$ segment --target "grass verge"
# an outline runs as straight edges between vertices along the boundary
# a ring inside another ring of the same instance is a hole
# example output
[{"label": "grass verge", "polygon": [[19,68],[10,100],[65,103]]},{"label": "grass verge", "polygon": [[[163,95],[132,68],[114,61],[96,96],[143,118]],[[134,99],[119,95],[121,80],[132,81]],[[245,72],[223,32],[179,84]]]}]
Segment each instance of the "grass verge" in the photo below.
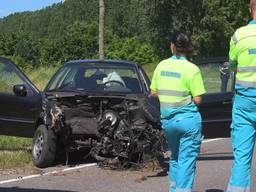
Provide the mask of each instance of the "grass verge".
[{"label": "grass verge", "polygon": [[32,143],[32,139],[28,138],[13,137],[7,136],[0,136],[0,150],[3,151],[10,150],[8,151],[26,150],[30,148]]},{"label": "grass verge", "polygon": [[36,85],[39,90],[43,90],[50,79],[55,73],[56,72],[58,68],[56,67],[51,67],[45,68],[47,67],[41,67],[41,68],[34,70],[27,71],[25,72],[29,79]]},{"label": "grass verge", "polygon": [[32,166],[31,157],[31,153],[28,151],[1,151],[0,154],[0,170],[13,169],[13,168],[17,169],[18,168],[30,167]]},{"label": "grass verge", "polygon": [[31,154],[30,150],[32,142],[32,139],[26,138],[13,137],[5,136],[0,136],[0,170],[12,169],[17,168],[31,167],[32,165],[31,158]]}]

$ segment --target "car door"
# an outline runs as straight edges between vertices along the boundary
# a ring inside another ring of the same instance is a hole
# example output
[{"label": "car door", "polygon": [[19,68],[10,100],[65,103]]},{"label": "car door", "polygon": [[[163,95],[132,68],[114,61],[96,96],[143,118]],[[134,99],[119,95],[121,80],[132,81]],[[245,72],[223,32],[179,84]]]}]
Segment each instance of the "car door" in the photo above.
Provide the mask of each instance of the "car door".
[{"label": "car door", "polygon": [[[41,94],[37,89],[19,69],[9,60],[5,58],[0,58],[0,134],[3,135],[18,136],[31,137],[34,131],[36,122],[39,116],[41,103]],[[14,93],[14,85],[21,85],[27,93],[22,95],[20,94]]]},{"label": "car door", "polygon": [[223,83],[220,77],[220,70],[224,63],[228,60],[225,58],[213,58],[211,59],[207,59],[193,62],[197,63],[201,71],[206,90],[206,94],[203,97],[203,101],[200,106],[200,110],[202,117],[203,133],[206,138],[224,138],[230,136],[230,128],[232,116],[232,106],[234,91],[233,92],[234,79],[234,75],[232,72],[229,74],[227,89],[225,92],[221,92],[221,83]]}]

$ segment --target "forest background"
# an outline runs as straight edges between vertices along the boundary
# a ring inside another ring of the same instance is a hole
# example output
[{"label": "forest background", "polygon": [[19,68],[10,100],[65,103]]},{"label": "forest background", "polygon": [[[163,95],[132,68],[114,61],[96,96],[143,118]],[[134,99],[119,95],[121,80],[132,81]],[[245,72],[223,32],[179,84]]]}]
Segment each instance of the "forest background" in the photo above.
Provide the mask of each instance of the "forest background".
[{"label": "forest background", "polygon": [[[105,31],[105,55],[106,59],[113,59],[132,60],[137,62],[143,66],[155,63],[162,59],[170,56],[169,45],[171,33],[179,29],[189,32],[192,36],[194,47],[195,47],[194,58],[198,58],[227,56],[230,38],[236,29],[241,26],[246,25],[249,19],[248,2],[237,0],[106,0]],[[35,69],[39,67],[59,66],[66,61],[76,59],[86,59],[98,58],[98,19],[99,9],[98,0],[66,0],[38,11],[30,12],[16,13],[0,19],[0,55],[10,58],[23,69],[28,70]]]}]

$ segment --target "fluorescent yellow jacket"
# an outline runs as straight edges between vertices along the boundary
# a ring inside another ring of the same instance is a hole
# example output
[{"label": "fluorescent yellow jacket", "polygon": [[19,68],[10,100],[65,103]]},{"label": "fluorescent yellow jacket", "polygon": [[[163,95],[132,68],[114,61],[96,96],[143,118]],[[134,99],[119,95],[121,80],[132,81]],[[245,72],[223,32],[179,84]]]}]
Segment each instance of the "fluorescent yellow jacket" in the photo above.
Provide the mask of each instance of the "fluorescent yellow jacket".
[{"label": "fluorescent yellow jacket", "polygon": [[151,85],[151,90],[157,92],[160,101],[161,107],[161,112],[163,108],[164,109],[172,109],[179,108],[183,107],[192,103],[191,96],[198,96],[204,94],[205,92],[201,74],[199,68],[195,65],[188,61],[185,57],[180,57],[174,56],[159,63],[154,72],[154,73]]},{"label": "fluorescent yellow jacket", "polygon": [[236,31],[231,39],[230,44],[230,50],[229,55],[231,64],[237,68],[236,81],[236,90],[241,94],[252,96],[252,95],[256,96],[255,94],[256,92],[252,93],[250,89],[256,89],[256,21],[251,21],[248,25],[241,28]]}]

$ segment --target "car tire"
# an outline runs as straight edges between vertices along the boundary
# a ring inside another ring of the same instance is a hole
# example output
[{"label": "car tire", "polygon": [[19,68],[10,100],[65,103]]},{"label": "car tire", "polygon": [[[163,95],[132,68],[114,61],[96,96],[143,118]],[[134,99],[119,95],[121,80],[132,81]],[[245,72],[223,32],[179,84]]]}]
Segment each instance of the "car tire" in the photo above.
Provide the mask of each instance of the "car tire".
[{"label": "car tire", "polygon": [[34,165],[39,168],[43,168],[51,166],[54,163],[56,155],[56,137],[54,133],[51,129],[47,129],[45,125],[39,125],[34,134],[33,140],[32,151],[32,160]]}]

